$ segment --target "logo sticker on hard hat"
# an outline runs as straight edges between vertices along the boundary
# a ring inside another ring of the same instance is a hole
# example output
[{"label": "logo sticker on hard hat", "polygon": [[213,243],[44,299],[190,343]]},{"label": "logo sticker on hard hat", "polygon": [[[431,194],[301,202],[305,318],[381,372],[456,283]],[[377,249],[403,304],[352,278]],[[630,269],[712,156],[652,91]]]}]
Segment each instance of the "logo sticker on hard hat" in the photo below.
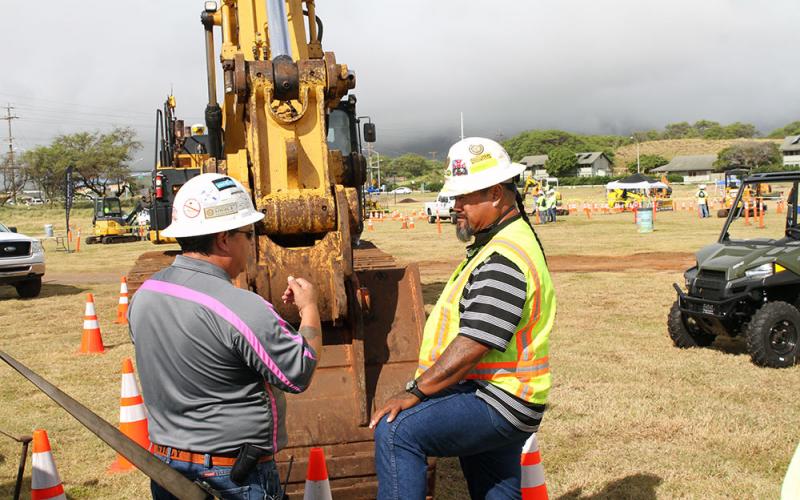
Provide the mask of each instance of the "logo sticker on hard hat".
[{"label": "logo sticker on hard hat", "polygon": [[468,147],[469,152],[474,155],[479,155],[484,152],[484,146],[481,144],[473,144]]},{"label": "logo sticker on hard hat", "polygon": [[183,206],[183,211],[184,215],[188,218],[194,218],[198,216],[201,212],[201,208],[200,204],[197,200],[193,199],[187,199]]},{"label": "logo sticker on hard hat", "polygon": [[222,177],[224,178],[217,179],[213,181],[214,186],[220,191],[230,188],[236,187],[235,181],[229,177]]},{"label": "logo sticker on hard hat", "polygon": [[459,159],[455,159],[457,160],[453,160],[451,167],[453,177],[454,176],[458,176],[467,175],[468,173],[467,167],[463,161]]},{"label": "logo sticker on hard hat", "polygon": [[206,219],[216,218],[219,217],[236,214],[238,211],[238,204],[235,202],[205,208],[204,212]]}]

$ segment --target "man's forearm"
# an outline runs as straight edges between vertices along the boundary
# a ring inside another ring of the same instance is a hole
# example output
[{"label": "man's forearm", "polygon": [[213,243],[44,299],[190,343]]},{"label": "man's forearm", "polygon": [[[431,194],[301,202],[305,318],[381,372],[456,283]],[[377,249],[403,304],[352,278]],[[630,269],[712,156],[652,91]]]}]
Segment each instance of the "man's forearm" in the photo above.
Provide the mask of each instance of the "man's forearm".
[{"label": "man's forearm", "polygon": [[300,311],[301,321],[298,331],[305,339],[310,347],[315,351],[318,363],[321,358],[322,350],[322,344],[321,323],[318,310],[316,306],[309,306]]},{"label": "man's forearm", "polygon": [[457,336],[431,368],[424,372],[418,380],[418,389],[427,395],[433,395],[462,380],[477,364],[484,355],[489,351],[488,347],[473,340],[462,336]]}]

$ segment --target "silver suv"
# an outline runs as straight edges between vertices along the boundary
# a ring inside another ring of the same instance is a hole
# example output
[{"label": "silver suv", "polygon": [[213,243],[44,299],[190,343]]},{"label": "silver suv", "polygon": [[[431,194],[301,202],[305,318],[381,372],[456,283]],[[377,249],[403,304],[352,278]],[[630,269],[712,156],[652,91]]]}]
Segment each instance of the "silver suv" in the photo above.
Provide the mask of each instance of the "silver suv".
[{"label": "silver suv", "polygon": [[38,296],[41,290],[42,278],[45,272],[45,265],[44,250],[41,242],[37,239],[16,233],[16,229],[8,227],[0,223],[0,284],[13,285],[21,298],[32,298]]}]

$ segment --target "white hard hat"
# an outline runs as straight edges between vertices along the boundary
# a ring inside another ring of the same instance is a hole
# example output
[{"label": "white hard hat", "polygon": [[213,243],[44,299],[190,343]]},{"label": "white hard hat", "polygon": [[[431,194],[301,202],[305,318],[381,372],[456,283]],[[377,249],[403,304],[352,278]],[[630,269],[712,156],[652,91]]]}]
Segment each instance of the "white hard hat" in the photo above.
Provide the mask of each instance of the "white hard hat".
[{"label": "white hard hat", "polygon": [[192,178],[181,187],[174,199],[171,224],[162,232],[163,236],[176,238],[198,236],[231,230],[252,224],[264,218],[264,214],[255,210],[249,195],[241,183],[230,177],[214,173],[206,173]]},{"label": "white hard hat", "polygon": [[700,184],[699,187],[702,191],[702,189],[706,189],[707,188],[706,184]]},{"label": "white hard hat", "polygon": [[508,154],[501,145],[490,139],[475,137],[463,139],[452,146],[448,153],[448,162],[445,172],[445,182],[441,193],[451,196],[458,196],[481,190],[510,180],[524,171],[526,166],[518,163],[512,163]]}]

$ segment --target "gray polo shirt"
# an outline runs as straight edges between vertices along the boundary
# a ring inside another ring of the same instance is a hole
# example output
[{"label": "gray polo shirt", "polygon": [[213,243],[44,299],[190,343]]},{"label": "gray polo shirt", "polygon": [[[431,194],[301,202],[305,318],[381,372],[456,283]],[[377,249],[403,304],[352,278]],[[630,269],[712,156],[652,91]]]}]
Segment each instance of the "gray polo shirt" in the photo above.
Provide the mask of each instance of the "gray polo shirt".
[{"label": "gray polo shirt", "polygon": [[155,274],[141,286],[132,299],[129,311],[129,322],[145,404],[148,411],[150,440],[156,444],[203,453],[232,453],[245,443],[257,445],[270,454],[286,446],[284,391],[298,393],[307,389],[316,366],[316,354],[301,336],[277,314],[271,304],[255,293],[235,287],[224,269],[204,261],[178,255],[171,266]]}]

